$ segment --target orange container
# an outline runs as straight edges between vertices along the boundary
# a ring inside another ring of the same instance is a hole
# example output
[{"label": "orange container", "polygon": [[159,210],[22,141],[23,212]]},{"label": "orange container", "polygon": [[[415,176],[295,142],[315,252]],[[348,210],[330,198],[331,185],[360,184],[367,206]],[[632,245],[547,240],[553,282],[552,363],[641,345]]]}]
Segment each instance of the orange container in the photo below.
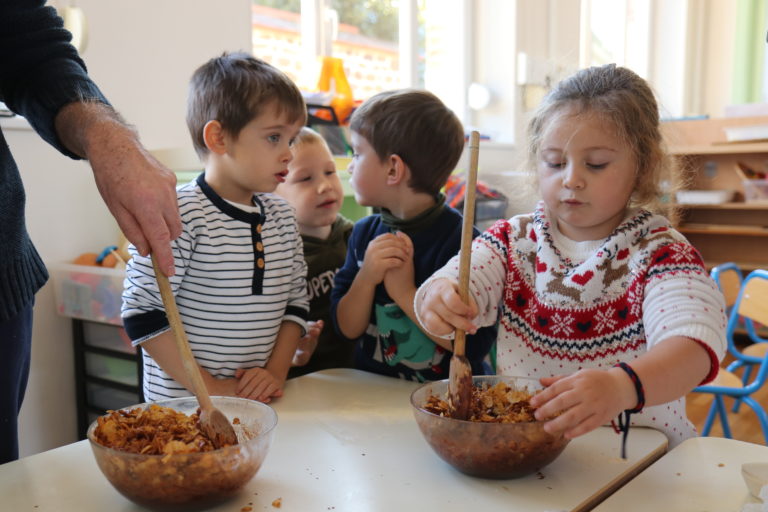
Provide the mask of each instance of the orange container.
[{"label": "orange container", "polygon": [[334,96],[330,104],[341,124],[346,124],[351,113],[354,107],[354,102],[352,91],[343,68],[343,60],[335,57],[324,56],[322,59],[321,73],[317,85],[317,90],[332,92]]}]

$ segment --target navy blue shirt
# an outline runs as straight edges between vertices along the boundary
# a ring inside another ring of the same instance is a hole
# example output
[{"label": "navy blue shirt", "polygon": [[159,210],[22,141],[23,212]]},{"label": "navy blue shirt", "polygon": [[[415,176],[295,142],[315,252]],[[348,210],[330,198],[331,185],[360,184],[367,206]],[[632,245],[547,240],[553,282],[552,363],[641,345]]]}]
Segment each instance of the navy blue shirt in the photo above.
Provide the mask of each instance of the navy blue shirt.
[{"label": "navy blue shirt", "polygon": [[[423,381],[447,379],[452,353],[435,344],[405,314],[388,295],[382,282],[377,286],[368,327],[363,335],[349,342],[355,342],[355,367],[366,371],[409,380]],[[416,231],[403,230],[412,239],[414,249],[415,286],[419,286],[437,270],[443,266],[460,250],[462,215],[451,207],[443,206],[441,212],[429,226],[422,226]],[[331,316],[338,335],[347,340],[339,330],[336,315],[339,300],[347,293],[362,264],[367,246],[376,236],[393,231],[382,220],[381,215],[375,214],[356,222],[348,244],[348,250],[344,265],[336,275],[331,300],[332,306]],[[467,337],[466,354],[474,374],[485,374],[483,361],[496,339],[496,328],[492,326],[479,329],[477,333]],[[474,236],[480,234],[475,228]]]}]

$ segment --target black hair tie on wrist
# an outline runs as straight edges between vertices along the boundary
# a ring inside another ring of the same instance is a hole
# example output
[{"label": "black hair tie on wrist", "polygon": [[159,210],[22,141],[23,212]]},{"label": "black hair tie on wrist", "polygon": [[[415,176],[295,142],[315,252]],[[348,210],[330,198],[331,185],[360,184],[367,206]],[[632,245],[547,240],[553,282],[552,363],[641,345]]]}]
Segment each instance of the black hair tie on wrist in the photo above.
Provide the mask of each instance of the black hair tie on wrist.
[{"label": "black hair tie on wrist", "polygon": [[627,409],[620,413],[618,419],[618,429],[612,420],[612,426],[617,433],[622,433],[622,442],[621,455],[622,459],[626,459],[626,443],[630,426],[630,420],[631,414],[641,412],[645,404],[644,388],[638,376],[627,363],[621,362],[613,366],[622,369],[630,378],[635,388],[638,400],[636,406],[631,409]]}]

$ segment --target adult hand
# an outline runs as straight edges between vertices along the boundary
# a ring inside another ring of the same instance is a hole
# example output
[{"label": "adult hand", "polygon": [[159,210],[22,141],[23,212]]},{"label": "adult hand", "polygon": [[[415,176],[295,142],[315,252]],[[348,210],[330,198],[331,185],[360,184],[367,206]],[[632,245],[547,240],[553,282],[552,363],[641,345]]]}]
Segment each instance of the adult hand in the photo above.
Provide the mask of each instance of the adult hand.
[{"label": "adult hand", "polygon": [[55,120],[57,132],[65,146],[75,153],[88,159],[91,165],[98,190],[127,239],[135,245],[139,253],[145,256],[151,252],[157,259],[160,267],[167,276],[173,275],[175,271],[170,243],[181,234],[181,226],[175,189],[176,176],[156,160],[141,144],[135,131],[125,124],[109,106],[99,103],[87,103],[79,102],[69,104],[61,109]]}]

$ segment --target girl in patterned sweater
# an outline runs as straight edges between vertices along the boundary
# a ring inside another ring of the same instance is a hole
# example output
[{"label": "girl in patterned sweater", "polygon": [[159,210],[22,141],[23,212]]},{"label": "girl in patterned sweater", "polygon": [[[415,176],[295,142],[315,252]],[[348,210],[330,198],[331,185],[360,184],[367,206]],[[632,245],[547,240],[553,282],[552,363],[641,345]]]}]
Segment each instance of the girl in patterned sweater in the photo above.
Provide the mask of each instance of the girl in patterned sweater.
[{"label": "girl in patterned sweater", "polygon": [[714,379],[725,350],[723,297],[709,276],[698,252],[664,217],[650,212],[660,195],[659,182],[670,164],[662,148],[657,104],[647,83],[630,70],[610,65],[582,70],[557,85],[546,97],[528,126],[530,168],[534,168],[542,200],[534,212],[499,221],[473,242],[470,285],[470,304],[462,303],[457,292],[458,257],[454,258],[420,287],[414,301],[419,321],[431,334],[449,336],[457,327],[473,333],[478,327],[499,323],[497,371],[501,374],[538,377],[546,388],[532,399],[538,419],[553,418],[544,425],[547,432],[562,432],[568,438],[580,436],[618,417],[627,424],[649,426],[665,432],[672,447],[696,432],[686,417],[684,396],[696,386]]}]

